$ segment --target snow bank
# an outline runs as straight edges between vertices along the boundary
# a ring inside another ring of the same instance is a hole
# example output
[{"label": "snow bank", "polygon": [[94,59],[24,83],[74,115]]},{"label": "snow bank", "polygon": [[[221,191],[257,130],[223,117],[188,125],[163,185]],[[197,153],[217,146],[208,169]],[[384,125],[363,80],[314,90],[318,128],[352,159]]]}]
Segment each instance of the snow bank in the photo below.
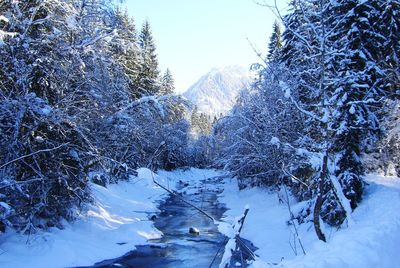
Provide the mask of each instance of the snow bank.
[{"label": "snow bank", "polygon": [[352,214],[355,224],[346,229],[343,229],[333,234],[328,244],[316,242],[305,257],[301,257],[283,263],[283,267],[333,267],[372,268],[376,267],[387,268],[395,267],[399,264],[400,240],[400,179],[392,177],[374,176],[371,175],[366,177],[370,184],[367,189],[365,197],[361,204]]},{"label": "snow bank", "polygon": [[[247,205],[250,208],[243,226],[241,233],[242,237],[251,241],[252,243],[260,249],[256,253],[259,255],[261,260],[267,260],[272,263],[280,262],[282,257],[295,257],[288,243],[291,232],[286,223],[289,217],[288,211],[284,205],[280,204],[277,196],[264,189],[256,188],[247,189],[239,191],[236,180],[231,180],[226,182],[224,191],[219,200],[226,204],[229,209],[224,215],[224,221],[233,223],[237,217],[243,213]],[[227,232],[226,226],[221,225],[220,232],[225,233],[229,238],[231,234]]]},{"label": "snow bank", "polygon": [[[154,228],[152,222],[147,219],[148,213],[157,211],[156,201],[162,198],[166,192],[153,184],[151,171],[147,169],[138,169],[138,178],[133,178],[128,182],[121,182],[115,185],[110,185],[106,188],[92,184],[92,189],[96,202],[90,206],[88,211],[81,215],[77,221],[71,224],[65,222],[65,230],[60,230],[55,228],[47,232],[40,232],[29,237],[17,234],[10,231],[0,237],[0,267],[26,267],[29,262],[29,267],[66,267],[91,265],[99,261],[106,259],[118,257],[135,248],[135,245],[145,244],[147,239],[158,238],[163,234]],[[153,174],[158,180],[163,181],[163,179]]]},{"label": "snow bank", "polygon": [[[367,188],[364,199],[360,205],[352,214],[353,224],[338,230],[331,228],[326,229],[328,243],[323,243],[317,239],[311,223],[298,226],[300,237],[305,248],[306,256],[302,254],[298,244],[296,246],[297,250],[293,250],[295,238],[293,227],[286,225],[290,215],[285,204],[279,203],[277,195],[262,189],[247,189],[240,192],[235,181],[227,182],[221,200],[231,209],[226,212],[225,221],[233,221],[234,217],[243,213],[245,204],[249,204],[251,208],[245,222],[242,232],[243,237],[252,241],[259,249],[256,253],[259,257],[252,267],[272,267],[274,263],[279,267],[342,267],[368,268],[379,267],[388,268],[397,266],[399,262],[400,242],[400,178],[371,175],[365,179],[371,184]],[[221,228],[222,232],[227,228]],[[297,251],[297,255],[293,252]]]}]

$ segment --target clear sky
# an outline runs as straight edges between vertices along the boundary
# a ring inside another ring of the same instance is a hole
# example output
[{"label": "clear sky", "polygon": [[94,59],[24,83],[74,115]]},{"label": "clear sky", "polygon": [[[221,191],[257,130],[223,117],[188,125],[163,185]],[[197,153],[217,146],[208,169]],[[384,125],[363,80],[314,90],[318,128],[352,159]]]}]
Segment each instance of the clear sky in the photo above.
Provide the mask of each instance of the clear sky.
[{"label": "clear sky", "polygon": [[[241,65],[249,65],[259,60],[248,41],[250,41],[260,52],[265,53],[275,16],[267,7],[263,7],[257,4],[257,0],[124,0],[129,13],[135,20],[138,31],[140,30],[142,23],[145,19],[149,20],[157,46],[157,52],[161,70],[164,71],[168,67],[171,71],[175,80],[176,91],[182,93],[212,68],[236,64]],[[272,4],[275,0],[264,0]],[[276,0],[284,4],[285,0]]]}]

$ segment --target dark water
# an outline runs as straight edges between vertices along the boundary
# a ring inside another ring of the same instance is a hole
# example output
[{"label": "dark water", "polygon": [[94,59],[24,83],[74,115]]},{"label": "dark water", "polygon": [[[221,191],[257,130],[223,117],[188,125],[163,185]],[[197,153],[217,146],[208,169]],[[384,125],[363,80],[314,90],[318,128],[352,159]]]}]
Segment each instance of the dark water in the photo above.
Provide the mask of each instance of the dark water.
[{"label": "dark water", "polygon": [[[96,264],[92,267],[179,267],[183,267],[187,268],[194,267],[209,267],[219,250],[219,253],[214,261],[212,267],[218,267],[223,253],[223,249],[226,241],[224,236],[218,232],[217,228],[210,219],[181,201],[178,197],[172,195],[159,205],[160,213],[154,221],[155,227],[164,233],[163,238],[158,240],[150,240],[151,245],[137,246],[136,250],[129,253],[119,258],[108,260]],[[190,185],[181,186],[182,197],[187,201],[201,208],[217,220],[221,218],[226,209],[223,205],[217,202],[217,196],[221,191],[221,182],[214,179],[203,180],[204,185],[200,189]],[[201,231],[199,235],[189,234],[189,227],[195,227]],[[191,194],[185,194],[186,191]]]}]

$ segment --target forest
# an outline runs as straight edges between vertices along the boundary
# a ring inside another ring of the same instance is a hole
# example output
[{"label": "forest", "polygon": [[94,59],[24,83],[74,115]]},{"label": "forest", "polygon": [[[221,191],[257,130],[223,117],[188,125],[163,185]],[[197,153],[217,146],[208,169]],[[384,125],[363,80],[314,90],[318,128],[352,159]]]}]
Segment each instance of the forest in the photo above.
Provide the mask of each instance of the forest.
[{"label": "forest", "polygon": [[233,109],[226,116],[211,119],[197,111],[194,105],[174,91],[174,79],[169,69],[160,70],[156,45],[149,20],[138,28],[134,19],[118,4],[110,0],[36,0],[26,1],[0,0],[0,231],[12,230],[27,235],[56,227],[62,229],[64,221],[72,222],[93,200],[91,183],[105,186],[125,181],[137,175],[137,168],[145,167],[154,171],[195,168],[211,168],[225,171],[231,177],[237,178],[240,189],[255,187],[277,192],[287,189],[296,200],[308,204],[291,216],[299,223],[312,222],[318,239],[327,241],[321,222],[338,227],[351,220],[351,214],[362,202],[366,184],[363,179],[366,173],[379,172],[387,175],[400,176],[399,130],[400,42],[400,2],[396,0],[296,0],[290,2],[288,14],[282,15],[272,6],[277,18],[265,49],[266,55],[250,67],[258,74],[251,87],[242,90]]}]

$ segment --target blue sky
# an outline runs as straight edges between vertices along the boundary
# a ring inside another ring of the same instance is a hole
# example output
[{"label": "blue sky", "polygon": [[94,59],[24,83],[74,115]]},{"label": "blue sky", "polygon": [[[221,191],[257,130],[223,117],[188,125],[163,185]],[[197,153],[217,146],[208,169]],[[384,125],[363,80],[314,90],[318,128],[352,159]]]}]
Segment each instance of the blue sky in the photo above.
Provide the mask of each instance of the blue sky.
[{"label": "blue sky", "polygon": [[[138,31],[145,19],[149,20],[156,41],[158,57],[161,70],[170,69],[175,79],[176,91],[183,92],[213,67],[220,67],[233,64],[246,65],[259,61],[247,39],[248,38],[258,50],[265,53],[267,44],[275,17],[268,8],[257,5],[256,0],[125,0],[130,15],[135,19]],[[274,0],[265,0],[272,3]],[[276,0],[283,3],[283,0]]]}]

